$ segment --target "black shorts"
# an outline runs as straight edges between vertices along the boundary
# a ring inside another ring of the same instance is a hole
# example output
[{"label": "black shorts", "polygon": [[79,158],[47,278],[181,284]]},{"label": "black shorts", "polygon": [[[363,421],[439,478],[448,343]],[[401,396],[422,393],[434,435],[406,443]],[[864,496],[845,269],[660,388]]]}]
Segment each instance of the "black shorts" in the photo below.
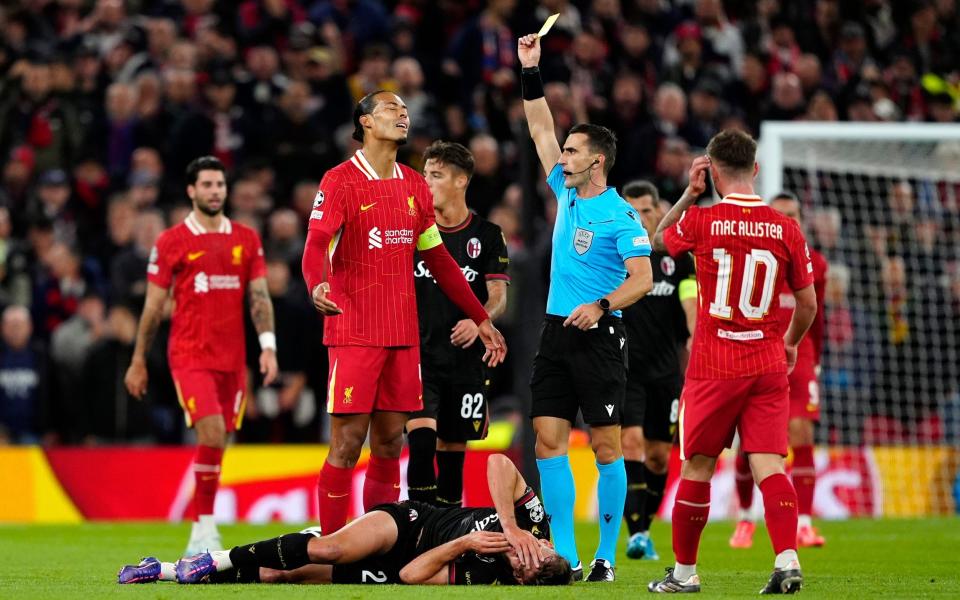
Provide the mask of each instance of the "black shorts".
[{"label": "black shorts", "polygon": [[401,502],[376,505],[366,512],[380,511],[389,514],[395,522],[398,530],[396,543],[388,552],[375,558],[384,564],[396,565],[397,573],[405,565],[417,556],[417,543],[420,537],[423,523],[427,515],[439,509],[429,504],[416,501],[407,500]]},{"label": "black shorts", "polygon": [[488,373],[482,362],[478,361],[476,366],[462,367],[452,372],[426,363],[422,364],[423,407],[421,411],[411,414],[410,418],[433,418],[437,420],[437,435],[439,439],[448,442],[462,442],[486,438],[489,426],[488,392],[490,383]]},{"label": "black shorts", "polygon": [[678,419],[679,401],[681,389],[681,380],[679,376],[669,377],[650,382],[641,382],[628,376],[622,422],[623,427],[642,426],[645,439],[667,442],[673,442],[676,436]]},{"label": "black shorts", "polygon": [[542,329],[539,349],[534,361],[531,379],[532,403],[530,417],[548,416],[562,418],[574,423],[579,409],[586,424],[594,426],[615,425],[620,423],[626,383],[626,333],[621,319],[610,316],[602,317],[595,328],[583,331],[571,326],[563,327],[563,317],[547,315]]}]

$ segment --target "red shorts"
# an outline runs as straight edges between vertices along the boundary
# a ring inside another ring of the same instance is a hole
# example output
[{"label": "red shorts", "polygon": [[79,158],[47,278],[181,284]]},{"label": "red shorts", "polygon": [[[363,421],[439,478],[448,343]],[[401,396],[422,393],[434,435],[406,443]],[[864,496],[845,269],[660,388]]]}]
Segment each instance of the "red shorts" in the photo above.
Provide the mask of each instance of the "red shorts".
[{"label": "red shorts", "polygon": [[180,404],[185,413],[187,426],[192,427],[199,419],[212,415],[222,415],[228,432],[239,430],[242,422],[245,401],[246,377],[245,368],[238,371],[222,371],[195,369],[173,369],[172,374]]},{"label": "red shorts", "polygon": [[739,430],[742,450],[747,453],[771,453],[786,456],[788,444],[787,434],[788,414],[788,383],[786,374],[781,373],[734,379],[687,379],[682,391],[679,418],[679,435],[681,460],[697,454],[715,457],[732,444],[735,431]]},{"label": "red shorts", "polygon": [[331,414],[368,414],[375,411],[413,412],[421,410],[423,406],[419,346],[401,347],[338,346],[328,348],[329,364],[327,411]]},{"label": "red shorts", "polygon": [[813,421],[819,421],[820,413],[820,392],[815,367],[812,362],[800,361],[789,375],[790,396],[790,408],[789,415],[791,419],[796,418],[807,419]]}]

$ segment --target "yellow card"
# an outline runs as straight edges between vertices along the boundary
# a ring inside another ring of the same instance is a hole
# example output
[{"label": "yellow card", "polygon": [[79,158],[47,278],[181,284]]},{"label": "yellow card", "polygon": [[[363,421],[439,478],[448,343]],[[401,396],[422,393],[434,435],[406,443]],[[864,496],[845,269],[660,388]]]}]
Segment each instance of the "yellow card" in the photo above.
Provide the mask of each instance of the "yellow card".
[{"label": "yellow card", "polygon": [[560,15],[559,12],[548,17],[539,31],[537,35],[538,37],[542,37],[546,35],[552,27]]}]

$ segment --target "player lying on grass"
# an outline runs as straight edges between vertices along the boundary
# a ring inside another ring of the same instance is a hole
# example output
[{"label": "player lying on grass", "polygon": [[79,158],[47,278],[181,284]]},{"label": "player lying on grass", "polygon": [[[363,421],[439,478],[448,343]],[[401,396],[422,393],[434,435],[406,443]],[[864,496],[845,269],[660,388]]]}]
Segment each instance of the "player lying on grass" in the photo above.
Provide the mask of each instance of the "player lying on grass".
[{"label": "player lying on grass", "polygon": [[494,583],[537,585],[564,585],[571,581],[571,566],[556,553],[549,541],[549,526],[541,502],[509,459],[502,455],[490,455],[487,466],[487,477],[494,508],[438,508],[424,503],[408,501],[380,505],[328,537],[310,530],[211,553],[204,553],[172,563],[162,563],[153,557],[120,569],[118,583],[146,583],[159,580],[173,580],[183,583],[388,583],[474,585]]}]

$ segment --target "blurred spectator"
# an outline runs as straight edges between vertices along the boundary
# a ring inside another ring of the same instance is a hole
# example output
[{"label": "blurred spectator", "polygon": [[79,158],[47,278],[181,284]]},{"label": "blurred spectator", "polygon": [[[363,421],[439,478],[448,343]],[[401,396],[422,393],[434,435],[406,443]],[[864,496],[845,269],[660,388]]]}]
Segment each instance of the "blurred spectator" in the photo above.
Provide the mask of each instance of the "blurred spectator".
[{"label": "blurred spectator", "polygon": [[482,134],[474,137],[470,142],[469,148],[474,157],[475,165],[474,173],[467,191],[467,202],[469,207],[482,217],[486,217],[492,207],[500,201],[509,182],[507,175],[502,168],[499,145],[496,139],[489,135]]},{"label": "blurred spectator", "polygon": [[47,359],[42,344],[31,340],[32,326],[29,310],[22,306],[12,305],[3,310],[0,326],[3,344],[0,348],[0,442],[29,444],[39,442],[42,431],[41,419],[47,403]]},{"label": "blurred spectator", "polygon": [[816,0],[814,7],[814,22],[812,27],[799,28],[798,35],[799,44],[804,51],[815,54],[822,64],[832,63],[833,50],[836,46],[836,42],[839,37],[840,25],[840,13],[838,0]]},{"label": "blurred spectator", "polygon": [[264,45],[276,47],[284,47],[287,43],[287,35],[292,25],[304,21],[306,17],[306,13],[297,1],[290,0],[245,0],[239,7],[237,34],[244,45]]},{"label": "blurred spectator", "polygon": [[280,71],[280,62],[276,49],[269,46],[255,46],[246,51],[246,71],[239,80],[236,102],[242,106],[253,119],[263,119],[267,110],[283,93],[288,83],[287,79]]},{"label": "blurred spectator", "polygon": [[285,262],[289,265],[299,265],[303,251],[305,238],[298,215],[291,209],[280,209],[271,214],[269,220],[265,253]]},{"label": "blurred spectator", "polygon": [[460,90],[460,104],[470,112],[482,107],[476,103],[476,93],[485,91],[483,87],[504,92],[512,89],[516,82],[516,37],[510,28],[509,23],[516,7],[516,0],[489,0],[480,14],[465,25],[454,37],[450,44],[449,57],[444,63],[444,72],[458,81]]},{"label": "blurred spectator", "polygon": [[68,243],[73,243],[76,239],[76,225],[74,216],[68,205],[71,197],[71,189],[68,175],[63,170],[56,169],[43,172],[37,180],[37,191],[33,206],[28,209],[33,218],[39,217],[53,222],[57,238]]},{"label": "blurred spectator", "polygon": [[[267,139],[269,147],[273,148],[278,179],[283,182],[293,182],[325,171],[339,161],[331,131],[324,122],[317,118],[316,107],[318,102],[311,95],[310,87],[304,82],[295,82],[289,83],[278,100],[276,109],[270,113]],[[289,190],[279,190],[281,197],[288,196]]]},{"label": "blurred spectator", "polygon": [[805,112],[805,101],[799,78],[794,73],[779,73],[773,77],[771,103],[764,114],[764,120],[771,120],[788,121],[795,120]]},{"label": "blurred spectator", "polygon": [[146,280],[148,261],[157,239],[166,226],[162,213],[155,209],[149,209],[137,213],[133,226],[133,242],[115,256],[110,266],[110,279],[113,301],[131,309],[138,316],[142,308],[146,292]]},{"label": "blurred spectator", "polygon": [[32,285],[27,245],[20,239],[13,236],[13,226],[8,208],[0,205],[0,308],[12,305],[29,306],[32,299]]},{"label": "blurred spectator", "polygon": [[365,48],[356,73],[348,78],[348,85],[354,102],[358,102],[366,95],[377,90],[396,91],[399,86],[396,80],[391,77],[390,70],[391,58],[389,49],[386,45],[376,44]]},{"label": "blurred spectator", "polygon": [[[80,299],[76,313],[60,325],[53,333],[50,343],[50,357],[55,367],[54,373],[57,389],[67,391],[80,390],[85,376],[83,370],[91,347],[104,335],[106,311],[103,299],[95,294],[91,293]],[[57,411],[72,421],[82,409],[74,403],[58,399],[58,404],[62,409]]]},{"label": "blurred spectator", "polygon": [[687,185],[689,169],[693,159],[687,143],[683,138],[675,137],[665,138],[661,145],[657,160],[656,175],[653,180],[661,196],[669,201],[674,202],[678,199]]},{"label": "blurred spectator", "polygon": [[47,270],[46,278],[39,281],[34,293],[32,307],[37,325],[37,334],[43,339],[48,339],[55,329],[77,312],[79,300],[89,293],[103,294],[105,288],[99,268],[94,261],[84,261],[75,249],[61,242],[55,242],[42,258]]},{"label": "blurred spectator", "polygon": [[245,219],[257,221],[272,208],[272,200],[266,193],[263,185],[251,176],[246,176],[235,181],[231,186],[229,199],[230,217],[236,219]]},{"label": "blurred spectator", "polygon": [[833,57],[831,72],[830,76],[837,87],[841,87],[862,76],[867,67],[876,67],[868,53],[866,37],[862,24],[854,22],[846,22],[841,29],[839,46]]},{"label": "blurred spectator", "polygon": [[691,90],[701,73],[703,66],[703,42],[701,28],[694,22],[686,22],[677,27],[673,35],[674,46],[667,46],[664,56],[665,69],[663,79],[679,85],[686,93]]}]

